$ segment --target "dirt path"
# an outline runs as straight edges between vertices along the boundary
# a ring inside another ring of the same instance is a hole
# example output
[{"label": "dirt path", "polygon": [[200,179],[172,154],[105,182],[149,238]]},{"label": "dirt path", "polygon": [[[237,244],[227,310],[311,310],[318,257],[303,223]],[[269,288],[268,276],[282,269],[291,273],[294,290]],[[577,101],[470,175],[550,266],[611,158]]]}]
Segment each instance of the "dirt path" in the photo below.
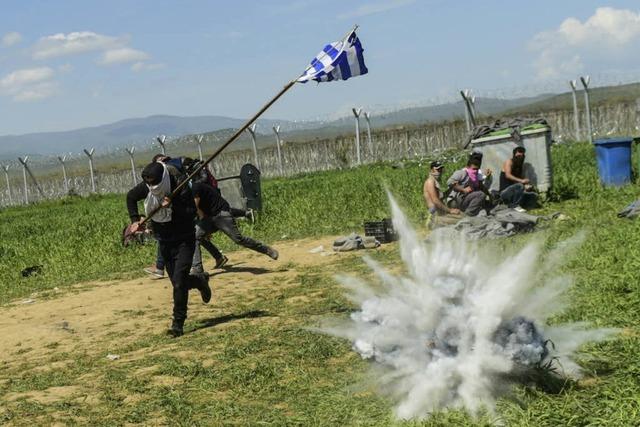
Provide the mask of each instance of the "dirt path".
[{"label": "dirt path", "polygon": [[[146,335],[162,333],[169,325],[172,304],[169,279],[140,278],[135,280],[87,283],[63,290],[49,299],[39,299],[37,295],[30,300],[22,300],[0,310],[0,328],[2,335],[0,342],[0,366],[11,367],[17,364],[41,360],[44,364],[54,353],[109,353],[110,348],[122,345],[123,341],[139,339]],[[335,254],[330,249],[334,237],[325,237],[320,239],[308,239],[278,243],[276,246],[280,252],[280,260],[274,261],[265,256],[246,250],[230,253],[230,268],[214,271],[211,280],[213,299],[209,305],[202,304],[198,292],[191,292],[189,304],[189,320],[208,319],[229,311],[229,304],[250,300],[274,284],[285,285],[296,279],[298,272],[296,268],[327,265],[342,257],[360,255],[355,253],[345,254]],[[314,253],[308,252],[322,245],[326,252]]]}]

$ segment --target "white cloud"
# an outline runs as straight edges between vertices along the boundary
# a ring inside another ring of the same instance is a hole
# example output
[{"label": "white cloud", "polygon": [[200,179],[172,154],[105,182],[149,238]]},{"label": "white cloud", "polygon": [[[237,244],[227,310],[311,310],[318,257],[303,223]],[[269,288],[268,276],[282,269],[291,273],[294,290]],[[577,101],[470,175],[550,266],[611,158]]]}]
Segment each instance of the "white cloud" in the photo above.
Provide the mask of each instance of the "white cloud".
[{"label": "white cloud", "polygon": [[246,37],[246,33],[238,31],[230,31],[224,34],[224,36],[225,38],[233,40],[237,40]]},{"label": "white cloud", "polygon": [[[133,64],[131,68],[134,71],[154,70],[163,67],[163,64],[146,62],[152,58],[148,53],[131,47],[129,37],[118,37],[101,34],[90,31],[60,33],[43,37],[33,46],[32,53],[33,58],[39,60],[90,53],[96,53],[100,55],[96,61],[97,64],[107,66],[119,64]],[[73,67],[69,64],[64,64],[58,68],[60,72],[69,72]]]},{"label": "white cloud", "polygon": [[12,46],[18,43],[22,40],[22,36],[20,33],[16,32],[9,32],[2,37],[1,42],[3,46],[7,47]]},{"label": "white cloud", "polygon": [[384,12],[404,6],[415,2],[415,0],[387,0],[381,2],[365,4],[352,11],[348,12],[338,15],[338,19],[343,19],[366,16],[372,14]]},{"label": "white cloud", "polygon": [[127,47],[121,47],[123,48],[112,49],[108,50],[103,53],[102,58],[98,62],[102,65],[110,65],[143,61],[149,59],[150,56],[146,53],[139,50],[134,49]]},{"label": "white cloud", "polygon": [[136,72],[149,71],[165,68],[165,64],[159,63],[153,63],[137,62],[131,66],[131,69]]},{"label": "white cloud", "polygon": [[79,54],[83,53],[113,49],[125,46],[128,41],[127,38],[102,35],[89,31],[73,32],[67,34],[59,33],[41,38],[34,46],[33,55],[33,59],[45,59]]},{"label": "white cloud", "polygon": [[640,45],[640,13],[608,7],[597,8],[593,15],[583,22],[573,17],[565,19],[557,29],[544,31],[535,35],[529,46],[532,51],[537,53],[534,63],[539,79],[562,77],[572,77],[594,63],[607,61],[612,62],[628,62],[635,59],[637,49]]},{"label": "white cloud", "polygon": [[74,69],[73,65],[72,65],[68,63],[64,63],[66,64],[59,65],[57,68],[60,73],[66,73],[70,72]]},{"label": "white cloud", "polygon": [[53,78],[55,73],[53,69],[49,67],[39,67],[37,68],[21,69],[12,72],[0,79],[0,95],[11,96],[17,101],[28,101],[42,99],[51,96],[55,93],[57,86],[51,79]]},{"label": "white cloud", "polygon": [[21,69],[10,73],[0,80],[0,87],[6,90],[11,90],[26,85],[51,79],[55,72],[49,67],[38,67],[40,68]]},{"label": "white cloud", "polygon": [[34,85],[29,87],[15,94],[12,98],[16,101],[24,102],[29,101],[33,101],[47,98],[52,96],[56,93],[57,89],[57,85],[53,82],[47,82]]}]

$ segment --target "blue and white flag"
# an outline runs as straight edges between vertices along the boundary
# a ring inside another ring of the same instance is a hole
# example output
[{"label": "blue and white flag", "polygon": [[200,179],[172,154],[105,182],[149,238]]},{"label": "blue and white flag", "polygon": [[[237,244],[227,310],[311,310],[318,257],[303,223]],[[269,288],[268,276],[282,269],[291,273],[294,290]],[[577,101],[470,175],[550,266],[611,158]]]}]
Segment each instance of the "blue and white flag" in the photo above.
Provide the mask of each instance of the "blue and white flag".
[{"label": "blue and white flag", "polygon": [[364,62],[363,49],[354,29],[344,40],[327,45],[323,49],[311,62],[309,67],[297,81],[304,83],[311,80],[319,82],[338,80],[346,80],[352,77],[366,74],[368,71]]}]

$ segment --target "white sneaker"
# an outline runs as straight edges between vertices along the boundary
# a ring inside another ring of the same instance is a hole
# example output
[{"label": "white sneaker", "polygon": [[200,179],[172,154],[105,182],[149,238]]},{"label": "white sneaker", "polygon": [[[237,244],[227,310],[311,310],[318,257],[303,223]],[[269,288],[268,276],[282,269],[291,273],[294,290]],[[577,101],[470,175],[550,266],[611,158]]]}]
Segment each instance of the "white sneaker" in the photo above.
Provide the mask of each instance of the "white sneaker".
[{"label": "white sneaker", "polygon": [[525,213],[526,211],[527,210],[519,206],[514,207],[516,208],[512,208],[516,211],[521,213]]}]

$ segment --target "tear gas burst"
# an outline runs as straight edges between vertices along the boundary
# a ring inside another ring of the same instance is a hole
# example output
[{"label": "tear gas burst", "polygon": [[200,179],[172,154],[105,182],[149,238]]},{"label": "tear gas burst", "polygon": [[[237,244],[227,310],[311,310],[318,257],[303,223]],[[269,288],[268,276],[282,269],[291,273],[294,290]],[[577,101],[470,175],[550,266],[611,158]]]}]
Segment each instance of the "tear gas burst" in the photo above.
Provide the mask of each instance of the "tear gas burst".
[{"label": "tear gas burst", "polygon": [[546,326],[546,320],[563,309],[563,293],[571,283],[570,278],[558,274],[558,268],[569,247],[578,244],[577,239],[562,244],[542,258],[539,244],[532,243],[511,256],[500,255],[478,244],[463,240],[461,236],[442,231],[433,235],[427,244],[419,239],[395,201],[390,196],[394,225],[400,235],[400,253],[408,274],[404,276],[392,275],[371,259],[364,258],[379,280],[379,286],[373,286],[351,277],[339,277],[340,282],[349,290],[349,296],[359,307],[348,322],[322,331],[351,340],[353,347],[363,358],[375,361],[377,366],[385,368],[382,374],[378,371],[375,378],[381,387],[397,399],[396,413],[399,418],[425,418],[433,411],[454,407],[462,407],[474,414],[483,407],[491,411],[507,377],[552,361],[568,376],[578,377],[581,370],[571,357],[584,342],[602,340],[614,333],[611,329],[590,330],[581,324]]}]

